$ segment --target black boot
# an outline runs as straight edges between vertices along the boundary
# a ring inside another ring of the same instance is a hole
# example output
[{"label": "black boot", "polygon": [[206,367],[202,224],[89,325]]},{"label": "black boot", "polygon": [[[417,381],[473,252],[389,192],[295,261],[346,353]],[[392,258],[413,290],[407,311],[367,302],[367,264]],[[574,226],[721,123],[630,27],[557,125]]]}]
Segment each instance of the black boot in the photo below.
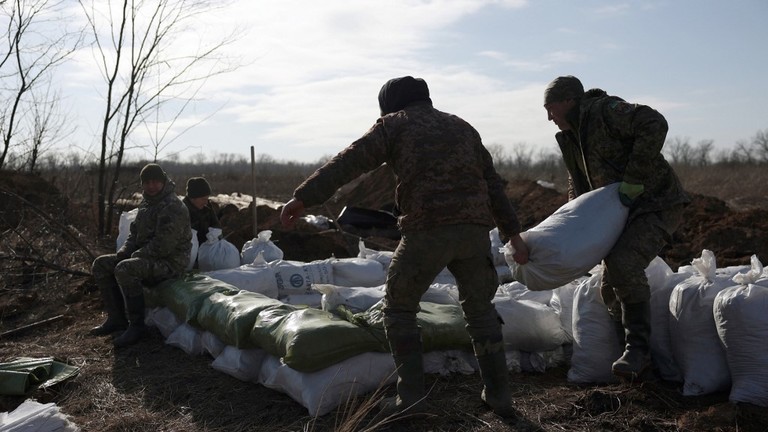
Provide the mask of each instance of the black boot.
[{"label": "black boot", "polygon": [[479,340],[473,341],[474,349],[480,370],[480,374],[484,385],[481,395],[482,400],[497,414],[503,417],[514,417],[516,413],[512,406],[511,393],[506,362],[506,358],[503,344],[503,340],[499,337],[497,341],[485,340]]},{"label": "black boot", "polygon": [[612,373],[619,377],[630,380],[639,380],[650,370],[651,363],[650,352],[650,302],[641,302],[640,303],[626,304],[622,303],[622,323],[625,329],[625,350],[622,357],[612,364]]},{"label": "black boot", "polygon": [[107,314],[106,320],[100,325],[91,329],[89,334],[96,336],[103,336],[108,335],[117,331],[124,331],[128,326],[128,321],[126,317],[124,300],[119,287],[115,284],[99,284],[104,309]]},{"label": "black boot", "polygon": [[411,414],[422,413],[424,409],[425,390],[423,364],[422,341],[419,333],[404,334],[390,330],[386,334],[397,370],[397,396],[383,399],[379,405],[380,411],[378,415],[384,417],[399,414]]},{"label": "black boot", "polygon": [[128,313],[129,325],[126,331],[118,337],[114,339],[113,343],[115,347],[124,347],[137,343],[143,336],[146,329],[144,322],[145,312],[144,299],[143,295],[132,297],[126,297],[126,305]]}]

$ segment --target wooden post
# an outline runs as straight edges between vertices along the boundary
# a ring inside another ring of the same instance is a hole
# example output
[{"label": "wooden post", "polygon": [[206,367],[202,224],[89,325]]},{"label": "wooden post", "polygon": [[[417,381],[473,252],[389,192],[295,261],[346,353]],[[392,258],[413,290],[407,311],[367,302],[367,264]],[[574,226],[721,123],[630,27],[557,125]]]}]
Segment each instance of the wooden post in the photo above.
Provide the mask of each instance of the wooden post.
[{"label": "wooden post", "polygon": [[252,186],[253,208],[252,214],[253,218],[253,235],[255,239],[258,233],[257,216],[257,201],[256,182],[255,153],[254,146],[251,146],[251,166]]}]

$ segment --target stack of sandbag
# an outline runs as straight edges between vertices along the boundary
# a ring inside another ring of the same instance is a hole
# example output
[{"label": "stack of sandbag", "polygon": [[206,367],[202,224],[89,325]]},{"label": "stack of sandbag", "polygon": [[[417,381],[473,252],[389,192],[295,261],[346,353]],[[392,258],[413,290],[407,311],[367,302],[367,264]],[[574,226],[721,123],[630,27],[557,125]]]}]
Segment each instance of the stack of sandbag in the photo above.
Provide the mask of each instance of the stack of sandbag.
[{"label": "stack of sandbag", "polygon": [[204,274],[232,285],[240,289],[252,292],[259,293],[271,298],[279,298],[279,293],[278,286],[274,270],[264,258],[263,251],[259,251],[251,263],[245,264],[235,268],[209,271]]},{"label": "stack of sandbag", "polygon": [[670,296],[669,309],[671,313],[670,332],[674,358],[680,370],[683,381],[682,394],[688,396],[702,395],[727,390],[732,383],[725,350],[718,335],[713,310],[716,296],[723,290],[733,285],[730,275],[718,275],[714,253],[708,250],[703,250],[701,257],[693,260],[694,274],[676,285]]},{"label": "stack of sandbag", "polygon": [[529,263],[522,265],[516,264],[512,258],[514,251],[508,242],[504,247],[504,254],[514,279],[522,283],[531,290],[549,290],[563,286],[587,273],[605,257],[618,239],[625,226],[628,215],[628,208],[621,203],[618,194],[618,182],[586,193],[565,204],[539,224],[521,234],[529,249]]},{"label": "stack of sandbag", "polygon": [[209,228],[205,242],[199,245],[197,257],[199,267],[201,271],[208,271],[234,268],[240,266],[240,253],[235,245],[225,239],[221,238],[222,232],[222,228]]},{"label": "stack of sandbag", "polygon": [[768,274],[764,273],[763,267],[757,256],[752,255],[752,270],[735,275],[732,279],[737,285],[722,290],[716,295],[713,308],[718,337],[725,348],[728,367],[732,381],[729,400],[733,402],[744,402],[768,408],[768,332]]}]

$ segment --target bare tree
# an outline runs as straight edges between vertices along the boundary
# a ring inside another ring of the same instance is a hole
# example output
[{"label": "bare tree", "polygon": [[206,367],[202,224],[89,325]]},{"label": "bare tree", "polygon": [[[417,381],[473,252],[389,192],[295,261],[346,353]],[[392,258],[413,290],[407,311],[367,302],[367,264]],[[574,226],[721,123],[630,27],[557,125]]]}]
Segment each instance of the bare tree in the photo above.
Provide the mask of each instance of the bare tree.
[{"label": "bare tree", "polygon": [[126,151],[141,146],[130,140],[138,125],[143,125],[152,132],[153,160],[157,160],[163,145],[178,136],[171,133],[172,127],[184,111],[194,100],[197,93],[208,78],[232,70],[219,55],[223,47],[234,40],[235,33],[195,51],[178,46],[178,37],[187,29],[193,18],[220,4],[203,0],[123,0],[119,2],[103,2],[95,0],[79,0],[93,34],[99,66],[106,83],[104,113],[101,124],[98,190],[98,232],[102,236],[111,230],[115,195]]},{"label": "bare tree", "polygon": [[[68,20],[61,15],[65,9],[62,1],[40,0],[13,0],[0,2],[0,22],[6,22],[3,38],[7,40],[7,50],[0,51],[0,132],[2,143],[0,151],[0,169],[4,164],[12,146],[28,141],[34,141],[35,126],[26,129],[22,126],[27,116],[34,116],[39,105],[51,105],[51,100],[32,97],[33,90],[49,79],[54,69],[62,63],[82,44],[82,31],[69,31],[65,25]],[[27,119],[28,124],[35,125],[35,119]],[[51,122],[55,117],[47,117]]]},{"label": "bare tree", "polygon": [[758,131],[752,139],[752,147],[754,150],[755,157],[761,162],[764,163],[768,162],[768,129]]},{"label": "bare tree", "polygon": [[664,146],[664,153],[669,157],[671,164],[687,166],[691,164],[694,159],[693,155],[694,151],[687,138],[674,137],[666,142]]}]

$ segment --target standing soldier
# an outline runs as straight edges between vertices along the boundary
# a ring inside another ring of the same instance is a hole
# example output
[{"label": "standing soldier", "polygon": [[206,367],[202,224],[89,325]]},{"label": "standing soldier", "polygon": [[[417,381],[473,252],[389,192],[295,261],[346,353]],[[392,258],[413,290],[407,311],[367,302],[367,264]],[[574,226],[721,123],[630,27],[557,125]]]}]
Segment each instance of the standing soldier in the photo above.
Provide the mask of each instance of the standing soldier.
[{"label": "standing soldier", "polygon": [[303,213],[304,208],[325,202],[339,187],[386,162],[396,175],[396,201],[399,212],[398,225],[402,236],[388,271],[383,311],[385,332],[397,369],[397,396],[382,401],[381,414],[423,411],[425,394],[422,343],[416,316],[421,298],[440,271],[446,266],[456,278],[465,319],[479,365],[484,387],[481,397],[498,415],[513,416],[500,318],[491,302],[498,287],[498,277],[491,257],[489,230],[497,225],[503,237],[509,239],[517,252],[514,258],[520,263],[527,262],[527,248],[519,234],[521,228],[504,190],[506,182],[495,171],[491,157],[476,130],[461,118],[433,108],[426,81],[408,76],[389,80],[379,91],[381,116],[368,132],[315,172],[295,190],[294,197],[282,208],[281,221],[288,227]]}]

